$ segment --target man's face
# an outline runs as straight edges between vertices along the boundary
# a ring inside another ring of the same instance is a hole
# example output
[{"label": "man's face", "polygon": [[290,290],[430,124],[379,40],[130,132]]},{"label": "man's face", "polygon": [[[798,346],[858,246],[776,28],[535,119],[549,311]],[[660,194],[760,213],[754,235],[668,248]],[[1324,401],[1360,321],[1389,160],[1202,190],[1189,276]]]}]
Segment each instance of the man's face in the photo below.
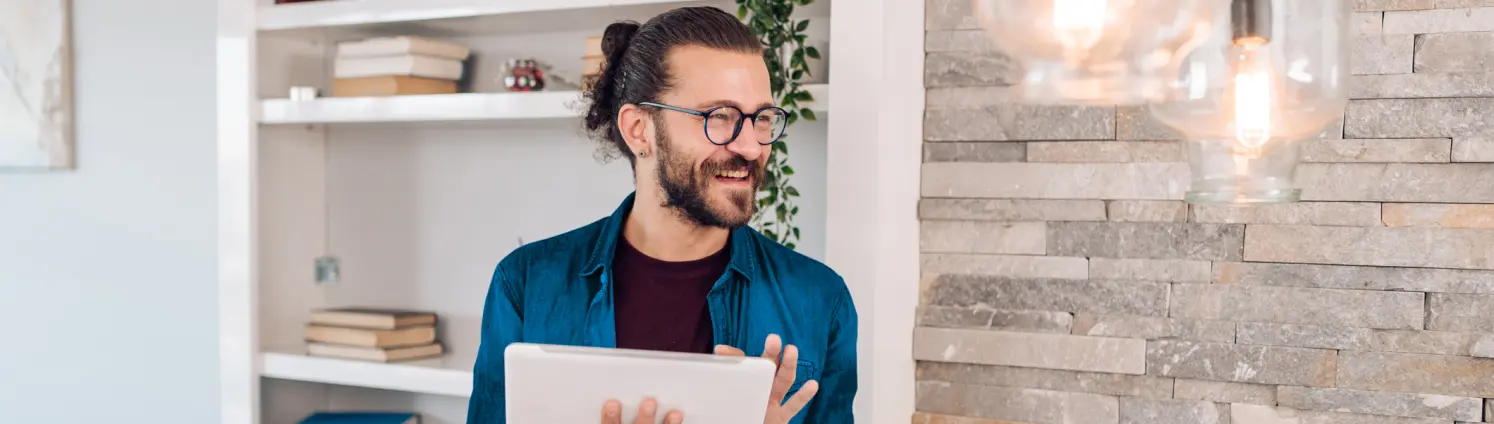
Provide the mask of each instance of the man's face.
[{"label": "man's face", "polygon": [[[659,163],[657,177],[665,197],[665,206],[673,208],[698,225],[731,228],[747,225],[756,209],[756,195],[771,149],[761,144],[750,123],[746,123],[736,138],[726,145],[712,144],[705,131],[703,117],[667,110],[657,110],[654,115],[655,135]],[[749,114],[772,105],[771,88],[765,64],[760,55],[751,53],[738,53],[693,46],[673,48],[666,59],[675,85],[660,97],[663,104],[701,111],[724,105],[734,106]],[[713,132],[718,141],[725,141],[717,133]]]}]

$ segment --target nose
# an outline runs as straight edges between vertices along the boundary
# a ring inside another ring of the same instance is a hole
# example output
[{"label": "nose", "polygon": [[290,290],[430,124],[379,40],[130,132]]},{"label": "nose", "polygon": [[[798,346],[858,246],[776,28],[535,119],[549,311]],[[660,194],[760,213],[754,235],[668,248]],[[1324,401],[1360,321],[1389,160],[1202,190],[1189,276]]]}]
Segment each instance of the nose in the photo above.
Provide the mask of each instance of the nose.
[{"label": "nose", "polygon": [[760,144],[758,138],[759,137],[756,131],[750,131],[750,128],[744,128],[733,141],[729,143],[725,146],[727,150],[736,154],[749,161],[757,161],[763,154],[765,146]]}]

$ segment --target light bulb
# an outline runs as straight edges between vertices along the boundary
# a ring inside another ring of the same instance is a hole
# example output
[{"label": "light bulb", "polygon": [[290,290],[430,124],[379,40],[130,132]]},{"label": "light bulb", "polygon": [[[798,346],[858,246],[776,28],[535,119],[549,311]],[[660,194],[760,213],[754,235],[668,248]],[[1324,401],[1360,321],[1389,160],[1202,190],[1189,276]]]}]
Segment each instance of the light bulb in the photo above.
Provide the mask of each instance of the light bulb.
[{"label": "light bulb", "polygon": [[1086,56],[1088,51],[1098,43],[1105,30],[1105,14],[1108,0],[1055,0],[1052,13],[1052,23],[1058,40],[1065,50],[1065,55],[1078,60]]},{"label": "light bulb", "polygon": [[1272,138],[1280,115],[1280,107],[1276,101],[1280,94],[1277,88],[1277,75],[1263,39],[1243,40],[1235,45],[1230,53],[1231,65],[1231,80],[1226,89],[1227,106],[1231,108],[1234,140],[1239,144],[1240,154],[1252,157],[1259,157],[1262,149]]}]

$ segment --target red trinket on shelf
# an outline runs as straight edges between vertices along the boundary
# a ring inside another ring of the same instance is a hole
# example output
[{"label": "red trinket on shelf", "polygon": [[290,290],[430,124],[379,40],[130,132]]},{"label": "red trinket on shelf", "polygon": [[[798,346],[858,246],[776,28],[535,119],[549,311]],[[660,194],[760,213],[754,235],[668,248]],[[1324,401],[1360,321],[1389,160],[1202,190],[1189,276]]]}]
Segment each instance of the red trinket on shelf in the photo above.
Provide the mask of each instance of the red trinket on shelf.
[{"label": "red trinket on shelf", "polygon": [[530,59],[513,59],[508,62],[508,72],[504,79],[505,85],[508,91],[515,92],[542,91],[545,85],[544,73],[537,61]]}]

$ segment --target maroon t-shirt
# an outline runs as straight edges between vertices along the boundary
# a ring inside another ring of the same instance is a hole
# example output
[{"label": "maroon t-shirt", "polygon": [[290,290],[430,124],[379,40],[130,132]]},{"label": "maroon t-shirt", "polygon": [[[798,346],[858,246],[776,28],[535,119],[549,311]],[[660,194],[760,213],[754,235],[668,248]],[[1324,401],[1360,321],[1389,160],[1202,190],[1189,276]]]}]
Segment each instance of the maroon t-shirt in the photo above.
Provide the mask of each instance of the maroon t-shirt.
[{"label": "maroon t-shirt", "polygon": [[720,251],[699,260],[680,262],[671,262],[655,259],[637,250],[623,237],[619,237],[613,268],[616,340],[618,348],[701,353],[712,353],[714,348],[712,322],[706,298],[714,284],[723,274],[729,261],[729,249],[724,246]]}]

